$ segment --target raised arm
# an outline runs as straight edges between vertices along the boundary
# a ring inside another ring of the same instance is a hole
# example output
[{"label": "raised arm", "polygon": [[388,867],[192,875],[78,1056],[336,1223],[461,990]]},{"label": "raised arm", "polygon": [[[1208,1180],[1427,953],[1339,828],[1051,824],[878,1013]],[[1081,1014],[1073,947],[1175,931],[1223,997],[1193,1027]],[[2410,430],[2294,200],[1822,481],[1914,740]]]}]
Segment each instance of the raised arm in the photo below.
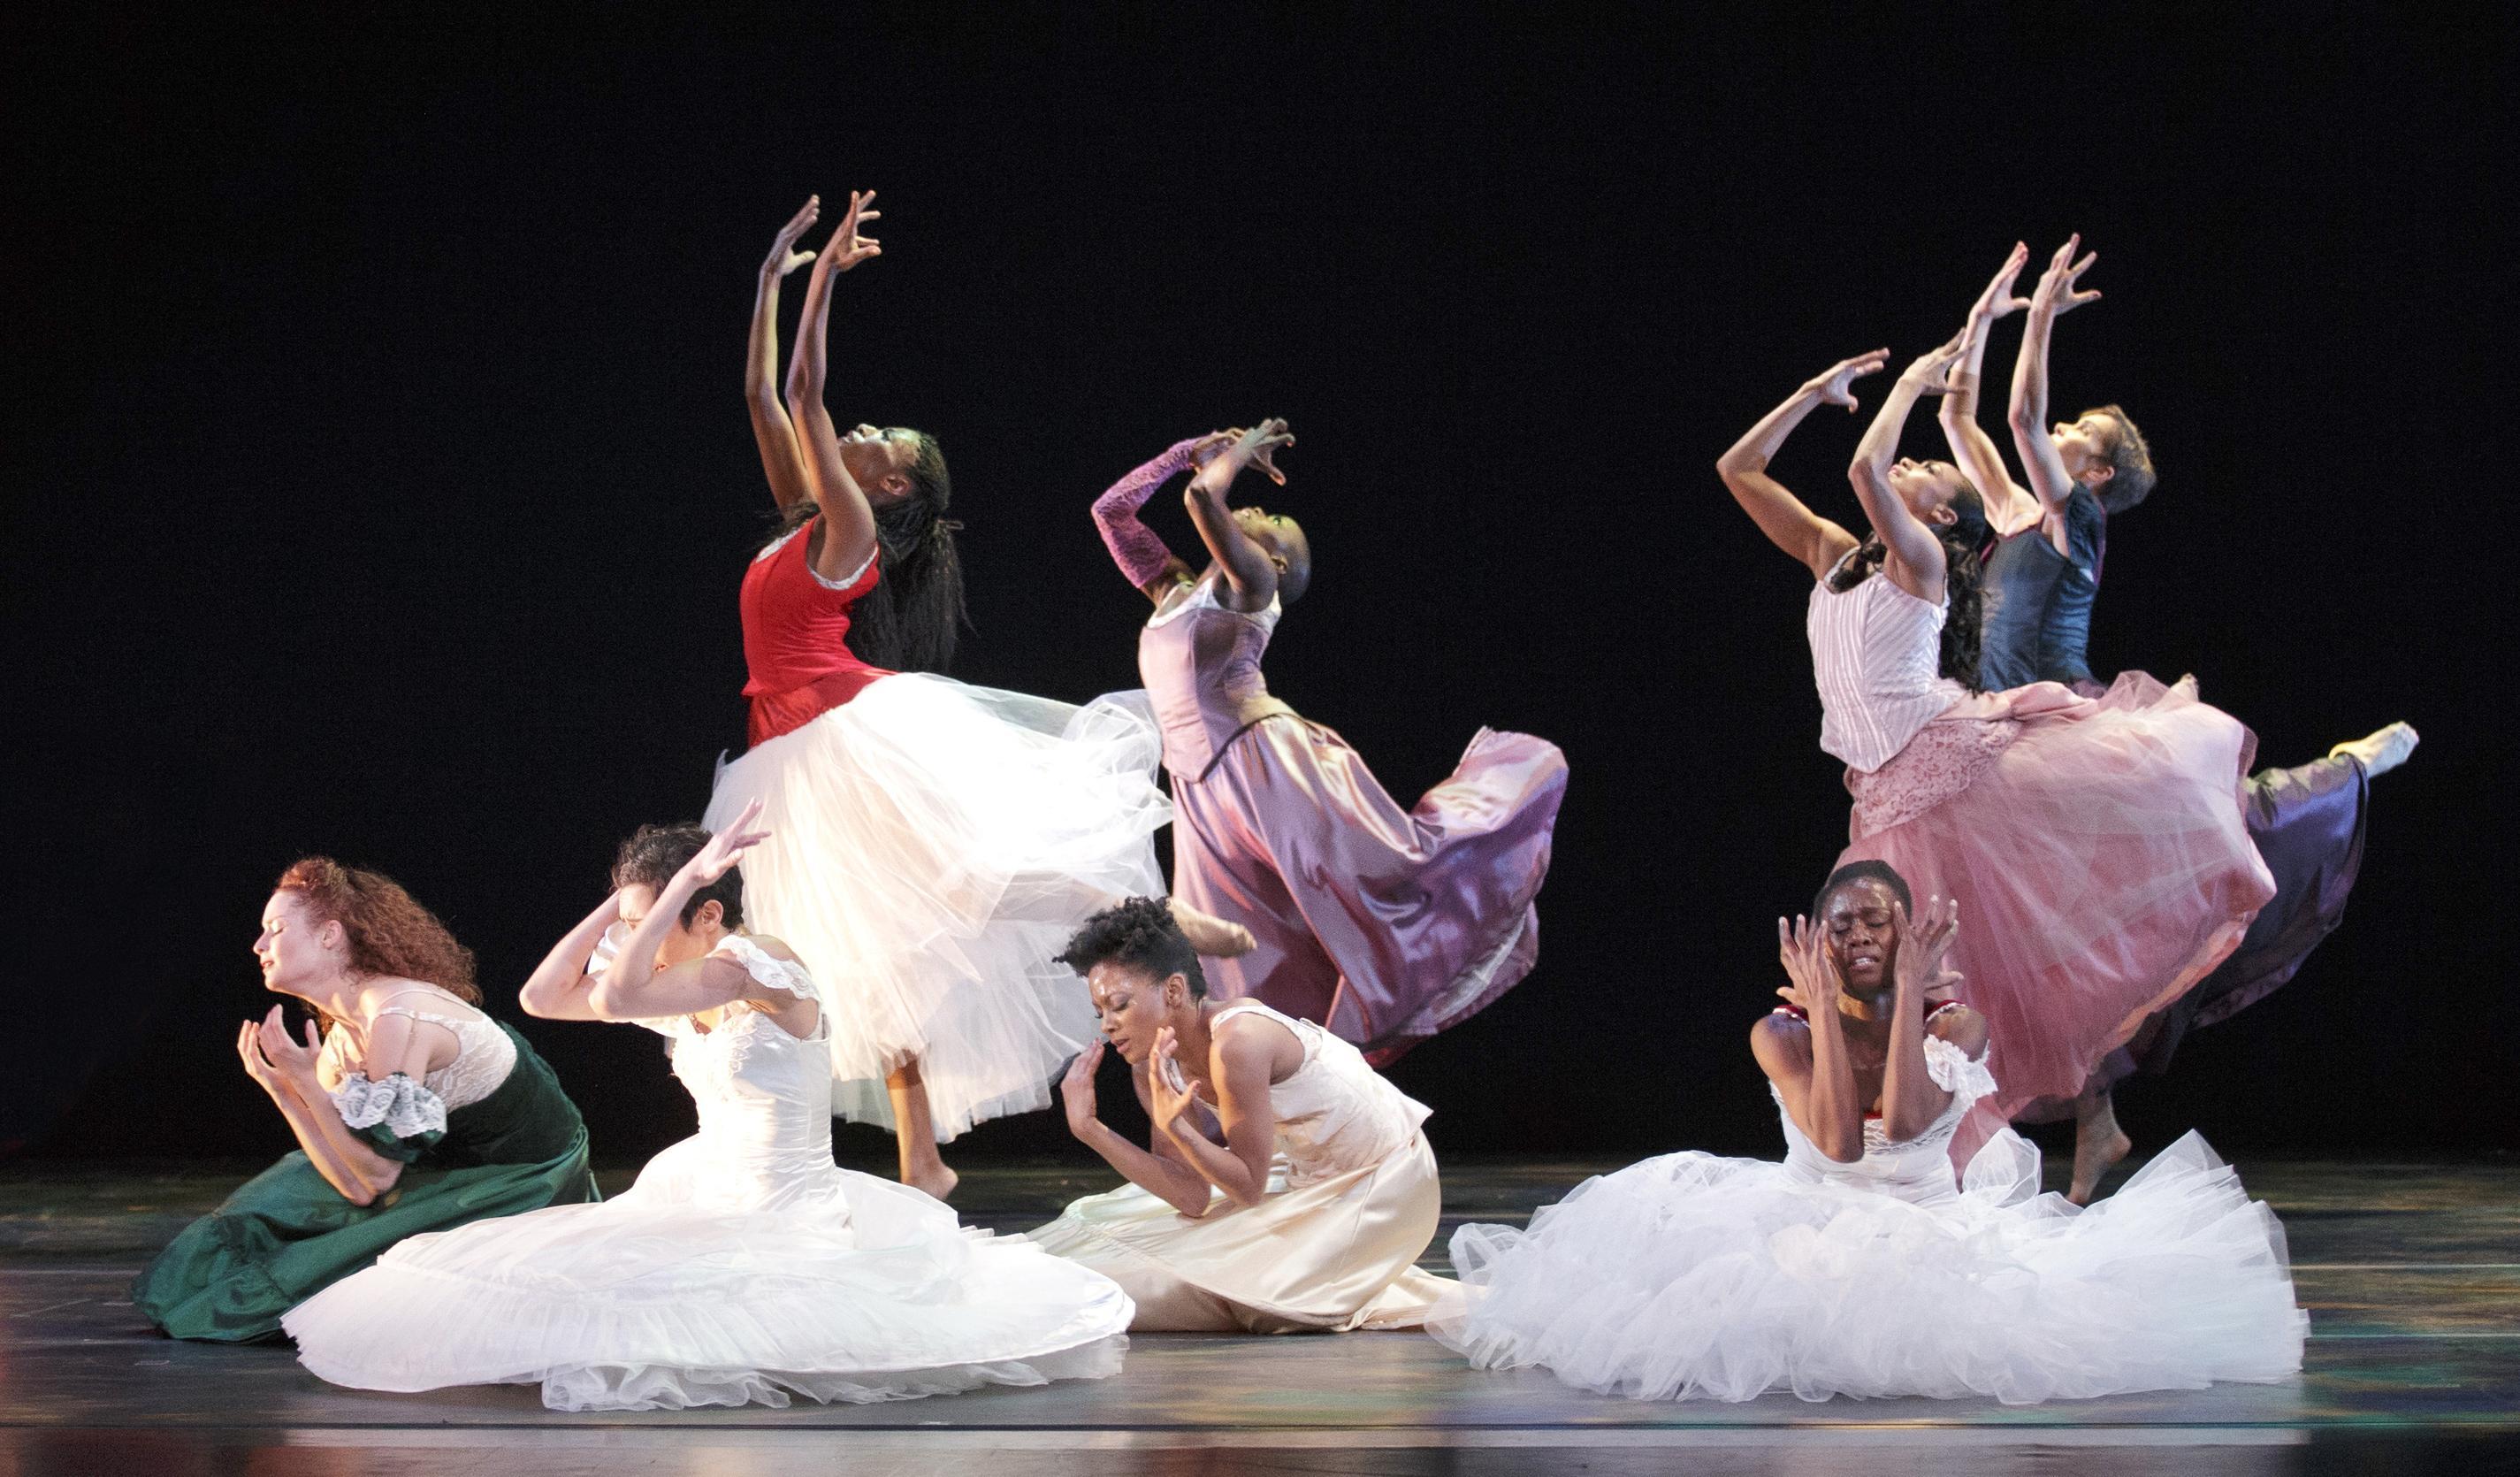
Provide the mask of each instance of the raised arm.
[{"label": "raised arm", "polygon": [[[1154,1150],[1138,1147],[1099,1119],[1095,1075],[1105,1054],[1105,1043],[1098,1039],[1072,1062],[1061,1084],[1062,1102],[1070,1131],[1133,1183],[1165,1201],[1181,1214],[1194,1219],[1207,1213],[1214,1196],[1206,1177],[1181,1159],[1168,1136],[1158,1131],[1153,1136]],[[1140,1092],[1151,1118],[1153,1102],[1142,1085]]]},{"label": "raised arm", "polygon": [[616,890],[553,947],[520,990],[518,1004],[526,1013],[543,1019],[601,1020],[590,999],[596,981],[587,971],[587,964],[602,938],[621,916],[621,899]]},{"label": "raised arm", "polygon": [[819,196],[813,196],[780,231],[758,276],[755,302],[749,332],[744,379],[747,404],[756,442],[776,504],[783,510],[810,495],[795,429],[778,391],[777,331],[781,282],[788,274],[814,257],[814,253],[794,251],[795,241],[819,219]]},{"label": "raised arm", "polygon": [[828,319],[832,277],[880,253],[878,244],[859,231],[880,213],[867,208],[875,198],[872,191],[851,193],[849,210],[812,267],[786,385],[786,404],[797,427],[805,485],[826,522],[815,568],[828,578],[843,578],[861,569],[877,549],[877,529],[873,508],[843,460],[839,439],[824,401],[828,363]]},{"label": "raised arm", "polygon": [[1771,1014],[1752,1029],[1753,1054],[1776,1086],[1791,1120],[1824,1156],[1841,1163],[1854,1163],[1864,1155],[1863,1121],[1865,1106],[1857,1090],[1838,1005],[1843,987],[1835,964],[1827,954],[1823,928],[1799,916],[1790,924],[1778,918],[1779,956],[1791,983],[1778,992],[1805,1011],[1807,1030],[1796,1032],[1783,1017]]},{"label": "raised arm", "polygon": [[1941,400],[1939,419],[1956,462],[1980,493],[1989,527],[2001,535],[2020,531],[2036,522],[2041,510],[2038,500],[2012,481],[1994,439],[1979,425],[1976,412],[1981,401],[1983,365],[1993,323],[2029,305],[2027,300],[2014,295],[2014,286],[2027,258],[2027,247],[2017,243],[2002,267],[1970,308],[1963,331],[1966,344],[1963,360],[1951,376],[1949,392]]},{"label": "raised arm", "polygon": [[1857,449],[1848,476],[1873,529],[1887,548],[1884,574],[1912,595],[1938,604],[1943,598],[1946,573],[1944,549],[1937,532],[1910,509],[1891,482],[1891,468],[1904,423],[1919,395],[1946,392],[1950,369],[1957,363],[1963,345],[1957,338],[1916,360],[1895,381]]},{"label": "raised arm", "polygon": [[1160,1033],[1148,1075],[1151,1122],[1184,1160],[1236,1206],[1249,1207],[1265,1198],[1276,1133],[1270,1083],[1276,1047],[1270,1034],[1283,1039],[1283,1027],[1246,1017],[1218,1031],[1213,1046],[1209,1075],[1218,1094],[1217,1114],[1227,1141],[1220,1145],[1198,1131],[1198,1101],[1180,1074],[1174,1058],[1177,1042],[1169,1028]]},{"label": "raised arm", "polygon": [[1894,999],[1881,1100],[1885,1135],[1893,1142],[1906,1142],[1923,1132],[1948,1107],[1953,1093],[1933,1082],[1926,1066],[1923,1042],[1928,988],[1941,976],[1943,961],[1958,933],[1958,904],[1935,898],[1912,920],[1903,905],[1892,902],[1894,929],[1899,942],[1894,974]]},{"label": "raised arm", "polygon": [[1139,518],[1139,512],[1170,477],[1207,460],[1237,439],[1236,434],[1221,432],[1182,440],[1122,478],[1093,502],[1091,514],[1108,552],[1129,582],[1159,603],[1169,589],[1191,577],[1188,569]]},{"label": "raised arm", "polygon": [[1255,464],[1282,485],[1285,478],[1274,467],[1274,451],[1294,442],[1282,419],[1265,417],[1203,466],[1186,488],[1185,500],[1198,533],[1232,587],[1234,607],[1247,611],[1263,610],[1276,595],[1278,572],[1270,553],[1241,531],[1226,501],[1227,491],[1242,470]]},{"label": "raised arm", "polygon": [[2077,233],[2056,252],[2030,299],[2012,388],[2008,417],[2017,451],[2034,493],[2048,511],[2062,512],[2075,486],[2048,431],[2049,404],[2048,357],[2053,319],[2101,296],[2097,291],[2078,292],[2079,277],[2096,261],[2096,252],[2074,260],[2081,241]]},{"label": "raised arm", "polygon": [[657,893],[646,915],[638,921],[619,951],[584,994],[593,1020],[635,1021],[698,1014],[760,994],[750,973],[734,960],[714,954],[658,970],[655,956],[695,893],[732,870],[742,854],[770,834],[755,826],[763,805],[757,799],[712,837]]},{"label": "raised arm", "polygon": [[1822,403],[1834,403],[1853,411],[1858,406],[1851,382],[1882,369],[1889,351],[1877,349],[1840,362],[1804,385],[1763,418],[1718,460],[1717,471],[1728,488],[1773,544],[1807,567],[1818,580],[1858,541],[1842,526],[1815,514],[1765,469],[1796,426]]}]

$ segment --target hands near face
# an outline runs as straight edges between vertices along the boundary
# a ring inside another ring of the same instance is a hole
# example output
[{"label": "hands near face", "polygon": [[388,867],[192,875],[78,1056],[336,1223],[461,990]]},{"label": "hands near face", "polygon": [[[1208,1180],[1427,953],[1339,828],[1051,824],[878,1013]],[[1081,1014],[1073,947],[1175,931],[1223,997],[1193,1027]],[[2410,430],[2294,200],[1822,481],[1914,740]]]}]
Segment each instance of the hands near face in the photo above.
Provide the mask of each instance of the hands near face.
[{"label": "hands near face", "polygon": [[2080,237],[2077,233],[2059,248],[2036,287],[2030,301],[2031,309],[2051,318],[2091,301],[2097,300],[2102,295],[2096,290],[2086,292],[2078,290],[2079,277],[2096,262],[2096,252],[2086,254],[2078,262],[2073,258],[2080,246]]},{"label": "hands near face", "polygon": [[795,242],[818,221],[820,207],[819,195],[810,196],[803,207],[779,232],[762,269],[764,277],[774,280],[785,277],[800,266],[814,259],[816,253],[794,251]]},{"label": "hands near face", "polygon": [[1816,1021],[1836,1012],[1844,985],[1836,964],[1828,953],[1824,927],[1799,915],[1790,922],[1781,916],[1778,921],[1780,960],[1791,982],[1778,991],[1778,995]]},{"label": "hands near face", "polygon": [[1913,997],[1929,992],[1948,992],[1961,983],[1961,976],[1943,967],[1947,954],[1957,938],[1959,909],[1956,899],[1947,901],[1935,895],[1924,909],[1911,919],[1905,907],[1894,900],[1892,906],[1894,923],[1900,942],[1895,964],[1895,986],[1901,996]]},{"label": "hands near face", "polygon": [[1164,1027],[1158,1031],[1153,1053],[1148,1062],[1148,1086],[1151,1121],[1158,1131],[1168,1130],[1173,1124],[1189,1120],[1193,1122],[1200,1103],[1178,1060],[1179,1039],[1172,1027]]},{"label": "hands near face", "polygon": [[1806,383],[1805,390],[1818,394],[1822,402],[1841,405],[1853,412],[1859,407],[1852,386],[1854,380],[1880,371],[1886,364],[1889,350],[1885,347],[1845,359]]},{"label": "hands near face", "polygon": [[248,1020],[241,1025],[237,1047],[248,1077],[274,1094],[291,1089],[295,1083],[314,1081],[321,1044],[314,1022],[306,1023],[304,1043],[293,1040],[286,1030],[283,1007],[275,1004],[261,1022]]},{"label": "hands near face", "polygon": [[772,832],[757,823],[765,803],[756,798],[747,804],[735,819],[714,833],[707,844],[685,864],[683,872],[691,876],[696,887],[705,887],[719,879],[738,862],[742,853],[766,839]]},{"label": "hands near face", "polygon": [[1099,1118],[1096,1076],[1106,1049],[1105,1042],[1097,1039],[1071,1062],[1060,1083],[1060,1090],[1066,1121],[1072,1134],[1082,1138]]}]

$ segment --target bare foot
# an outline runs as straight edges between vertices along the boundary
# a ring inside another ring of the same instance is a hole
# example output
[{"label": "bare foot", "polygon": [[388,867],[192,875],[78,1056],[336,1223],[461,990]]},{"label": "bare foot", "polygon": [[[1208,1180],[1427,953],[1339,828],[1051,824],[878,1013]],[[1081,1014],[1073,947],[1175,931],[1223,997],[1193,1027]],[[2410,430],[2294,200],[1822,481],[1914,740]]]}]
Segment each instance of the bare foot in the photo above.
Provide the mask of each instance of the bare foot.
[{"label": "bare foot", "polygon": [[1198,954],[1209,957],[1230,958],[1248,952],[1256,946],[1256,941],[1248,929],[1205,913],[1177,899],[1169,899],[1169,909],[1185,937]]},{"label": "bare foot", "polygon": [[903,1175],[903,1182],[927,1194],[941,1202],[946,1201],[959,1183],[959,1175],[939,1161],[927,1168]]},{"label": "bare foot", "polygon": [[2359,760],[2368,775],[2377,776],[2406,762],[2419,743],[2419,735],[2409,723],[2399,721],[2390,724],[2361,739],[2338,744],[2330,752],[2331,757],[2342,755]]},{"label": "bare foot", "polygon": [[2103,1122],[2078,1121],[2072,1179],[2067,1198],[2075,1205],[2088,1206],[2094,1196],[2099,1182],[2113,1167],[2131,1153],[2131,1141],[2117,1126],[2112,1113]]}]

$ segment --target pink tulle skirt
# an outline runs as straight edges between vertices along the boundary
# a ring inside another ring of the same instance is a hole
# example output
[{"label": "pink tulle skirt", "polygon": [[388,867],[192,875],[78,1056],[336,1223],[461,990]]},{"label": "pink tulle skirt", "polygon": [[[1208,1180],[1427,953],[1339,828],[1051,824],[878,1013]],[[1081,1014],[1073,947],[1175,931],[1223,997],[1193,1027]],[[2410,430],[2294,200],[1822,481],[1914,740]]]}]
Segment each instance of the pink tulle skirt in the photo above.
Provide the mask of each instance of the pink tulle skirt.
[{"label": "pink tulle skirt", "polygon": [[2075,1095],[2101,1059],[2229,954],[2275,887],[2245,827],[2238,794],[2256,744],[2245,725],[2198,700],[2191,680],[2170,686],[2131,671],[2095,700],[2049,682],[1969,699],[1930,724],[1881,770],[1848,775],[1857,804],[1844,862],[1876,857],[1900,870],[1921,905],[1930,895],[1958,898],[1962,919],[1951,962],[1965,978],[1958,994],[1990,1020],[1999,1091],[1985,1100],[1955,1152],[1963,1157],[1993,1130],[2035,1099]]}]

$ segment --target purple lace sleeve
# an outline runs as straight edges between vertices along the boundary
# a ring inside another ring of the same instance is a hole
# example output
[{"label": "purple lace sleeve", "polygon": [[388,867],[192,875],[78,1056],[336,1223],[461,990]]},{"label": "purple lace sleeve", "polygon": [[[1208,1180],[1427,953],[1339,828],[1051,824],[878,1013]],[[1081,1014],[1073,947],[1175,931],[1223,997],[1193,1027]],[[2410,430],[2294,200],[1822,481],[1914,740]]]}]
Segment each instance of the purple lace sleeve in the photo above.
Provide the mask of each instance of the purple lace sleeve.
[{"label": "purple lace sleeve", "polygon": [[1160,538],[1138,519],[1138,511],[1171,476],[1188,468],[1196,438],[1184,439],[1122,478],[1094,502],[1091,513],[1116,565],[1133,585],[1144,586],[1160,575],[1173,557]]}]

